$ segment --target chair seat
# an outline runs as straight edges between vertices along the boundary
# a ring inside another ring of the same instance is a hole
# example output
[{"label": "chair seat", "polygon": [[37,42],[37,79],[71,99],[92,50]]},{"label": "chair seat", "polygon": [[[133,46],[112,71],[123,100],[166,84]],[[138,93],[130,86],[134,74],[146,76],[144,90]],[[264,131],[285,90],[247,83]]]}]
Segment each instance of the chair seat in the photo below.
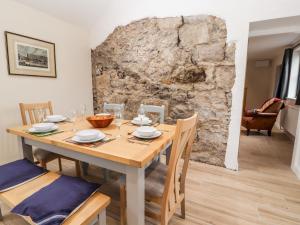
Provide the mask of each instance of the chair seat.
[{"label": "chair seat", "polygon": [[243,117],[243,121],[249,122],[254,119],[252,118],[254,117],[245,116]]},{"label": "chair seat", "polygon": [[34,155],[36,159],[40,162],[42,161],[46,161],[47,162],[55,159],[58,158],[58,155],[54,153],[38,148],[34,151]]},{"label": "chair seat", "polygon": [[[41,189],[50,184],[60,177],[60,175],[52,172],[50,172],[42,176],[29,182],[9,191],[0,194],[0,198],[8,207],[12,208],[21,203],[22,201]],[[71,215],[63,222],[63,225],[84,225],[89,224],[96,218],[97,214],[104,210],[110,203],[110,198],[96,191],[92,196],[85,201],[76,212]],[[33,225],[37,225],[28,217],[23,217],[27,222]]]},{"label": "chair seat", "polygon": [[[167,166],[162,163],[158,162],[153,164],[146,169],[145,176],[145,194],[147,198],[147,196],[156,197],[162,197],[166,178],[167,172]],[[120,178],[112,182],[107,183],[103,184],[100,188],[100,192],[101,192],[110,196],[113,196],[115,200],[121,200],[119,199],[120,193],[120,186],[125,185],[125,176],[121,176]]]},{"label": "chair seat", "polygon": [[145,194],[147,199],[147,196],[151,197],[155,197],[159,198],[163,196],[164,186],[165,188],[165,182],[167,174],[167,166],[164,164],[160,162],[158,162],[153,164],[146,170],[145,187]]}]

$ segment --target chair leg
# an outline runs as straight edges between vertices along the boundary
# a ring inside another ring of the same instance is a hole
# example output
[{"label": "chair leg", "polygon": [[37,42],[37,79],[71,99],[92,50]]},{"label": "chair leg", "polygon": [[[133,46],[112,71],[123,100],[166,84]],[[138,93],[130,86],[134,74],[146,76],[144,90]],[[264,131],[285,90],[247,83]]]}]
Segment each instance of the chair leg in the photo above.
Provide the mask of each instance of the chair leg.
[{"label": "chair leg", "polygon": [[104,210],[98,215],[98,225],[106,225],[106,209],[102,209]]},{"label": "chair leg", "polygon": [[1,205],[0,208],[0,221],[4,220],[3,219],[2,211],[1,210]]},{"label": "chair leg", "polygon": [[247,136],[251,135],[250,134],[250,129],[247,129]]},{"label": "chair leg", "polygon": [[107,169],[103,169],[104,171],[104,180],[107,181],[110,179],[110,171]]},{"label": "chair leg", "polygon": [[268,136],[271,136],[272,132],[271,130],[268,130]]},{"label": "chair leg", "polygon": [[76,175],[77,177],[81,177],[80,163],[77,159],[75,162],[76,171]]},{"label": "chair leg", "polygon": [[126,211],[126,192],[125,185],[121,185],[120,188],[120,223],[121,225],[125,225],[127,224]]},{"label": "chair leg", "polygon": [[60,173],[62,170],[62,164],[61,157],[58,157],[58,161],[59,169]]},{"label": "chair leg", "polygon": [[42,161],[40,162],[42,167],[42,168],[47,169],[46,161]]},{"label": "chair leg", "polygon": [[181,216],[184,220],[185,218],[185,199],[184,197],[181,203]]},{"label": "chair leg", "polygon": [[82,170],[84,176],[87,176],[88,174],[88,172],[89,164],[85,162],[80,162]]}]

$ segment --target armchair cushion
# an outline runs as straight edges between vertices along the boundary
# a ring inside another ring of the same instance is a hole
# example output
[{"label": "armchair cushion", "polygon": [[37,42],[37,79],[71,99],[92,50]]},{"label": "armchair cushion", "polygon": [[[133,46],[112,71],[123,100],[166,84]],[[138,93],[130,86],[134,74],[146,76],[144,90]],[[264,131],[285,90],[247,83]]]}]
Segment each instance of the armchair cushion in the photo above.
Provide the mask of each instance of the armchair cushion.
[{"label": "armchair cushion", "polygon": [[[278,98],[272,98],[264,102],[260,109],[260,112],[264,112],[268,110],[274,103],[282,102],[282,100]],[[279,110],[282,108],[277,109]]]}]

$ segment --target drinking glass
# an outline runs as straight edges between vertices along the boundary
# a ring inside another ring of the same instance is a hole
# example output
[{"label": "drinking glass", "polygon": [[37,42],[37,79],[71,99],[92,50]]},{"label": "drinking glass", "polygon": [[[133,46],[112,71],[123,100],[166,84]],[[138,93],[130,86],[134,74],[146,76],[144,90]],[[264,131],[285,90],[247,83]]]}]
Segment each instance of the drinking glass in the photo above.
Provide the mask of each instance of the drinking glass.
[{"label": "drinking glass", "polygon": [[82,104],[80,107],[80,120],[83,121],[84,121],[85,117],[87,114],[87,108],[85,104]]},{"label": "drinking glass", "polygon": [[76,110],[72,110],[69,112],[69,116],[68,116],[70,120],[70,121],[72,124],[72,130],[70,130],[74,132],[77,131],[75,123],[76,123],[77,116],[77,112]]},{"label": "drinking glass", "polygon": [[115,113],[115,123],[118,128],[118,135],[115,137],[120,138],[121,136],[121,128],[123,116],[122,115],[122,111],[119,109],[120,110],[116,110]]},{"label": "drinking glass", "polygon": [[39,123],[44,123],[42,122],[46,121],[46,119],[47,115],[45,110],[43,109],[39,109],[36,111],[37,115],[38,119],[37,117]]},{"label": "drinking glass", "polygon": [[143,106],[144,105],[141,105],[138,111],[138,117],[140,120],[140,125],[141,127],[143,123],[143,119],[145,118],[145,112]]}]

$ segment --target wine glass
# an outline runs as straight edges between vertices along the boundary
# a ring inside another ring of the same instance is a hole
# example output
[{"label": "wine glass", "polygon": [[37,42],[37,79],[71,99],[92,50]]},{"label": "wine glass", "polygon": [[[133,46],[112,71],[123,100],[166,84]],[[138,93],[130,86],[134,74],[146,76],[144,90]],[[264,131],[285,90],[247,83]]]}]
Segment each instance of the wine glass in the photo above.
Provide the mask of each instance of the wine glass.
[{"label": "wine glass", "polygon": [[115,137],[120,138],[121,136],[121,128],[123,116],[122,115],[122,111],[119,109],[115,111],[115,123],[118,128],[118,135]]}]

